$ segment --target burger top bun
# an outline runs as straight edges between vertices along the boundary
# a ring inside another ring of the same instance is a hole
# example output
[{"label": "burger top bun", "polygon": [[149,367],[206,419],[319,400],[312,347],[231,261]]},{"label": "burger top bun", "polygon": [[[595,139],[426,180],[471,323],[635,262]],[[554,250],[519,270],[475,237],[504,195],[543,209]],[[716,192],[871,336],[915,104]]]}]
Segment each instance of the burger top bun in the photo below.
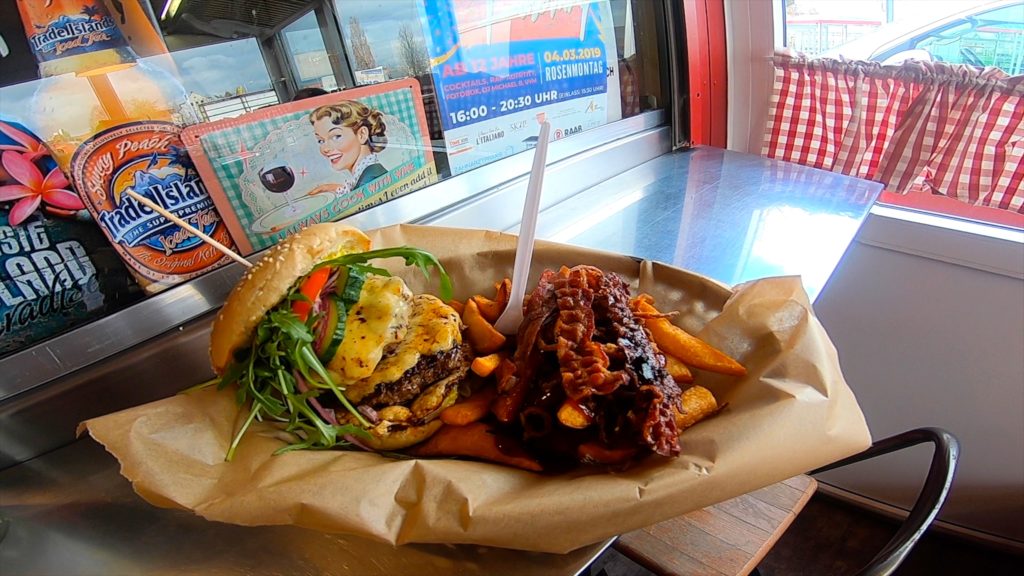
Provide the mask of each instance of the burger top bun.
[{"label": "burger top bun", "polygon": [[212,326],[210,352],[212,367],[217,374],[223,374],[230,363],[236,350],[249,344],[253,331],[266,314],[285,298],[297,280],[307,273],[319,262],[346,254],[370,250],[370,239],[361,231],[353,227],[337,223],[323,223],[310,226],[292,235],[268,250],[258,262],[248,270],[230,294]]}]

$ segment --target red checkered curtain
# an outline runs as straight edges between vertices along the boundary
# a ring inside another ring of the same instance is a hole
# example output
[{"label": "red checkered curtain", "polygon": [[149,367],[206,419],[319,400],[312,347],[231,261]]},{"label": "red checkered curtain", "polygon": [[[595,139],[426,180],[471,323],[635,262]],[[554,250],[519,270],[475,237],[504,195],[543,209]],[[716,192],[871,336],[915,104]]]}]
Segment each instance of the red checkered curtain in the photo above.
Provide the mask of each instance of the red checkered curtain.
[{"label": "red checkered curtain", "polygon": [[1024,213],[1024,76],[1009,77],[997,69],[982,69],[941,63],[909,62],[899,66],[882,66],[876,63],[803,58],[777,52],[774,87],[762,155],[879,181],[890,191],[900,193],[923,192],[945,195],[973,205],[988,206]]}]

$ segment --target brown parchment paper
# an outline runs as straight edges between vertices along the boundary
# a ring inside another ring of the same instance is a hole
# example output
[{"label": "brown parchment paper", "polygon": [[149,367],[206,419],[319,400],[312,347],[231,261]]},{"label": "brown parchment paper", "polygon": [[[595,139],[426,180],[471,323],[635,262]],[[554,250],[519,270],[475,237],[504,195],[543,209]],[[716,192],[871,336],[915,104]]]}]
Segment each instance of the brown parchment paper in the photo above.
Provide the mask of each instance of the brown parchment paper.
[{"label": "brown parchment paper", "polygon": [[[532,271],[535,280],[544,268],[587,263],[629,278],[633,289],[651,293],[662,310],[680,310],[676,322],[739,359],[750,371],[742,380],[698,371],[697,382],[711,389],[727,409],[681,434],[682,456],[676,459],[650,458],[621,474],[584,470],[562,475],[543,475],[486,463],[451,460],[393,460],[374,454],[355,452],[296,452],[270,456],[281,444],[266,426],[254,426],[242,441],[233,462],[223,462],[239,413],[231,393],[211,390],[183,394],[88,421],[83,426],[120,461],[121,471],[139,495],[156,506],[184,508],[210,520],[246,525],[292,524],[323,531],[350,533],[392,543],[469,543],[544,552],[565,552],[769,485],[860,451],[871,443],[864,418],[840,371],[836,351],[814,314],[798,278],[770,278],[731,289],[707,278],[661,264],[538,241]],[[443,261],[456,284],[456,297],[493,292],[493,281],[511,274],[516,237],[499,233],[402,225],[370,232],[375,247],[409,244],[429,249]],[[388,267],[403,276],[415,291],[436,291],[437,284],[397,261]]]}]

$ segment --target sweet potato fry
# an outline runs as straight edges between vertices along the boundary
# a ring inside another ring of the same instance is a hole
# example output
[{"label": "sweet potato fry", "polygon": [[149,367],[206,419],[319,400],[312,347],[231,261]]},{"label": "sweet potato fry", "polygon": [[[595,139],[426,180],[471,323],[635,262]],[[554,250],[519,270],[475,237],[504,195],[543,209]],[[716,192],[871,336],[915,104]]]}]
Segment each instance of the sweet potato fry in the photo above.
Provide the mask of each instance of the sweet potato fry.
[{"label": "sweet potato fry", "polygon": [[440,419],[446,424],[454,426],[463,426],[480,420],[489,413],[491,404],[496,396],[496,390],[493,386],[489,385],[476,391],[469,397],[443,410],[440,415]]},{"label": "sweet potato fry", "polygon": [[557,417],[560,423],[570,428],[579,429],[583,429],[589,426],[592,422],[593,418],[581,408],[578,403],[570,399],[566,399],[557,412]]},{"label": "sweet potato fry", "polygon": [[487,355],[475,357],[471,364],[471,370],[479,376],[485,378],[489,376],[495,371],[502,361],[508,355],[499,352]]},{"label": "sweet potato fry", "polygon": [[457,300],[451,300],[446,304],[455,310],[457,314],[462,315],[464,310],[464,304]]},{"label": "sweet potato fry", "polygon": [[650,303],[649,299],[641,296],[633,300],[632,304],[640,315],[645,326],[650,332],[657,345],[665,354],[674,356],[690,366],[729,375],[742,376],[746,374],[746,369],[734,359],[712,346],[671,323],[667,318]]},{"label": "sweet potato fry", "polygon": [[481,314],[475,301],[471,299],[466,302],[462,317],[463,321],[467,328],[468,339],[471,346],[477,354],[485,355],[495,352],[503,346],[506,340],[505,336],[496,330]]},{"label": "sweet potato fry", "polygon": [[462,426],[444,426],[426,441],[411,448],[406,451],[409,455],[426,457],[431,456],[462,456],[499,463],[537,472],[542,470],[540,463],[527,455],[525,451],[510,439],[499,440],[491,427],[482,422],[475,422]]},{"label": "sweet potato fry", "polygon": [[671,355],[667,354],[665,355],[666,363],[666,368],[676,383],[686,383],[694,381],[694,376],[687,366],[680,360]]},{"label": "sweet potato fry", "polygon": [[681,399],[682,411],[675,409],[675,417],[677,429],[681,431],[695,424],[701,420],[717,412],[719,408],[716,400],[711,392],[707,389],[698,385],[690,387],[683,392]]},{"label": "sweet potato fry", "polygon": [[492,324],[496,322],[498,318],[504,310],[505,306],[498,302],[480,295],[476,295],[471,298],[476,304],[481,314],[486,320]]},{"label": "sweet potato fry", "polygon": [[507,357],[503,357],[494,375],[496,379],[499,383],[505,380],[515,372],[516,368],[515,363]]}]

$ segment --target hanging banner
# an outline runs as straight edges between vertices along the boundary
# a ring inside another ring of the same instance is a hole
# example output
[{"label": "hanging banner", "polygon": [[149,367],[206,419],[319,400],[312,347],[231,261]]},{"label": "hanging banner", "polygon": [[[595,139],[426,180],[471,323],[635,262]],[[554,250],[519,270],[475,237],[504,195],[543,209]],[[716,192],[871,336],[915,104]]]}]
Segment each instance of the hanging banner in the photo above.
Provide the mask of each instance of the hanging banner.
[{"label": "hanging banner", "polygon": [[426,0],[421,6],[433,76],[438,95],[451,172],[457,174],[533,147],[540,123],[546,120],[552,124],[552,139],[557,140],[621,118],[615,37],[608,0],[542,0],[498,3],[467,0]]}]

